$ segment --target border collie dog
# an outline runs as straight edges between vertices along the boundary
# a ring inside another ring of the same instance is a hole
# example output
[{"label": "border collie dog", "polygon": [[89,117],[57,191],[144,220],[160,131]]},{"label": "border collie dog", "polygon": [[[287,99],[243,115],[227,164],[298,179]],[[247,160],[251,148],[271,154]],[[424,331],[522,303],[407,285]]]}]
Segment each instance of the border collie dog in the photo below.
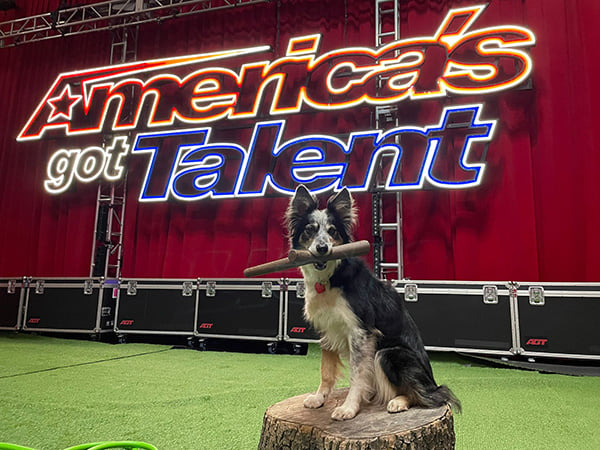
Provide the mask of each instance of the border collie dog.
[{"label": "border collie dog", "polygon": [[[449,403],[460,412],[460,403],[447,386],[438,386],[434,379],[431,366],[416,325],[404,307],[403,301],[391,285],[376,278],[359,257],[301,266],[306,287],[305,304],[305,317],[320,334],[322,352],[320,385],[317,392],[305,398],[304,407],[317,408],[322,406],[333,389],[340,374],[341,358],[349,362],[350,388],[344,403],[333,410],[332,417],[335,421],[355,418],[362,402],[375,402],[386,406],[390,413],[400,412],[413,406],[436,407]],[[351,242],[356,214],[349,191],[345,188],[328,199],[326,209],[318,209],[317,199],[301,184],[290,202],[286,215],[286,223],[292,248],[308,250],[315,255],[327,255],[334,246]]]}]

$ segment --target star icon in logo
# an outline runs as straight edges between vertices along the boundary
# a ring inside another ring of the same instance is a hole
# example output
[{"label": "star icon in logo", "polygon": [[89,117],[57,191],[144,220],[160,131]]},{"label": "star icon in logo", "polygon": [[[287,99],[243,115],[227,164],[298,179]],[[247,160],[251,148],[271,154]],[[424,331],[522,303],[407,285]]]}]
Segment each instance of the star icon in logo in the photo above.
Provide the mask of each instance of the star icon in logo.
[{"label": "star icon in logo", "polygon": [[52,109],[48,119],[48,122],[56,121],[60,116],[67,120],[71,120],[72,110],[75,104],[81,100],[82,96],[80,95],[72,95],[70,85],[68,85],[63,90],[60,95],[46,100]]}]

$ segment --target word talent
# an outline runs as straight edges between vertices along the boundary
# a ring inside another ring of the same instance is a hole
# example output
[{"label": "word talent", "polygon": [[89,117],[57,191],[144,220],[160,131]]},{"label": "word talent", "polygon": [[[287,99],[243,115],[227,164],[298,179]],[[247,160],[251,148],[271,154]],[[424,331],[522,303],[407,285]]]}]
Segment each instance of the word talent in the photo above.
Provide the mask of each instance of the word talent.
[{"label": "word talent", "polygon": [[[315,193],[346,186],[352,191],[365,191],[372,187],[374,175],[385,159],[390,161],[385,170],[385,190],[397,191],[422,188],[425,184],[452,189],[459,189],[479,185],[486,165],[472,162],[469,154],[473,143],[490,141],[496,121],[480,121],[481,104],[444,109],[438,124],[423,128],[411,127],[354,132],[344,141],[329,135],[310,135],[283,141],[286,120],[257,122],[247,148],[228,142],[211,142],[211,127],[136,134],[131,150],[131,155],[146,155],[147,165],[139,200],[143,202],[178,200],[191,201],[209,198],[253,197],[266,195],[268,188],[289,196],[301,182]],[[81,150],[58,150],[49,161],[45,189],[51,193],[61,193],[68,189],[74,181],[87,182],[103,178],[114,182],[124,174],[123,158],[128,155],[130,146],[126,137],[116,137],[107,148],[91,147]]]}]

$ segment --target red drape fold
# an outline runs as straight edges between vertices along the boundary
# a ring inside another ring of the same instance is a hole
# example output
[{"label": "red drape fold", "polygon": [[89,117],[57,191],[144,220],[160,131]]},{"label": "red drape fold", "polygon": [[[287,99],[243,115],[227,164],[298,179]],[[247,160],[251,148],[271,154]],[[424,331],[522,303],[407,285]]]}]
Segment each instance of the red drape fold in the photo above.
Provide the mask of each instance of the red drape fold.
[{"label": "red drape fold", "polygon": [[[438,122],[444,106],[483,102],[483,119],[497,119],[496,131],[485,156],[485,175],[480,187],[459,191],[424,190],[403,193],[405,276],[415,279],[511,280],[538,281],[599,281],[600,223],[600,183],[596,180],[600,159],[600,141],[596,132],[600,94],[594,85],[600,69],[595,43],[600,39],[600,3],[587,0],[492,0],[475,26],[520,25],[531,29],[538,39],[531,53],[534,64],[530,86],[480,97],[455,96],[436,100],[403,100],[399,105],[402,125],[430,125]],[[16,143],[15,138],[59,73],[107,65],[110,51],[110,33],[96,33],[0,49],[0,124],[0,276],[88,276],[94,229],[96,185],[81,184],[55,197],[43,191],[47,160],[58,149],[98,145],[98,136]],[[123,277],[240,277],[245,267],[285,256],[288,246],[281,220],[288,198],[205,200],[193,202],[142,203],[138,201],[146,163],[142,156],[129,157],[128,193],[125,220]],[[374,46],[373,3],[356,0],[308,1],[289,0],[202,14],[140,27],[138,56],[140,60],[268,44],[273,50],[265,59],[283,56],[290,37],[321,32],[323,51],[350,46]],[[346,111],[316,112],[287,117],[284,140],[308,133],[342,136],[372,127],[372,117],[366,107]],[[401,2],[401,38],[432,35],[450,7],[473,5],[473,1],[413,0]],[[254,122],[214,122],[212,139],[247,146]],[[59,0],[19,1],[17,10],[0,14],[0,20],[57,9]],[[371,240],[371,195],[356,194],[360,211],[357,238]],[[386,253],[395,252],[394,242],[386,242]],[[483,147],[478,147],[472,158],[481,156]]]}]

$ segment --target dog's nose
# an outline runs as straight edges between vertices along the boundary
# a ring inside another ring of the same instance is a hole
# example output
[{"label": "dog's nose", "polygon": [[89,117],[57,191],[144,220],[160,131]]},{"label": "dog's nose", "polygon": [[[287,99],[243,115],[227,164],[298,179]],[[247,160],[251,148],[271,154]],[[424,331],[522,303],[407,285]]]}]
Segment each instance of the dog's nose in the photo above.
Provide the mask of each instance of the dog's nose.
[{"label": "dog's nose", "polygon": [[321,255],[325,255],[328,251],[328,246],[326,245],[317,245],[316,248],[317,253]]}]

